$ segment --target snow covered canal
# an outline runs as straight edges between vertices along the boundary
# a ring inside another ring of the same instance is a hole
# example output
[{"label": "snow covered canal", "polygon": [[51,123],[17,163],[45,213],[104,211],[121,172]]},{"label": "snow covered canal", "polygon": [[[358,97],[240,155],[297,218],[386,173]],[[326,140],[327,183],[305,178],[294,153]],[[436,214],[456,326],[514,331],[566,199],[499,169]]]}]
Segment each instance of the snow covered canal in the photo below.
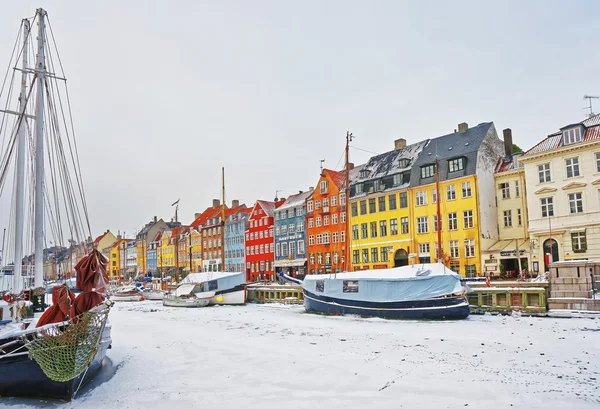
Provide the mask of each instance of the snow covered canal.
[{"label": "snow covered canal", "polygon": [[[189,309],[165,308],[158,302],[118,303],[111,314],[113,329],[113,347],[109,352],[109,379],[85,390],[71,403],[38,402],[13,399],[0,400],[0,405],[16,408],[37,406],[61,408],[325,408],[543,408],[598,408],[600,404],[600,319],[563,319],[490,316],[472,316],[465,321],[447,322],[391,321],[351,317],[329,317],[307,314],[301,306],[259,305]],[[110,368],[110,360],[117,370]]]}]

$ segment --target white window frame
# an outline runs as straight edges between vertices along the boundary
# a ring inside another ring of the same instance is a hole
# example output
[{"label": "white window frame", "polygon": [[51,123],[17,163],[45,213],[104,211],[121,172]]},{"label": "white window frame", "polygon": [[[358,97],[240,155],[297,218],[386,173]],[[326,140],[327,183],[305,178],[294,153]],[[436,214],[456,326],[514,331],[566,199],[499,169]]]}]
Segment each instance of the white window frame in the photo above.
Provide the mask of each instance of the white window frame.
[{"label": "white window frame", "polygon": [[422,234],[429,233],[428,216],[423,216],[421,217],[417,217],[417,232],[418,234]]},{"label": "white window frame", "polygon": [[467,181],[466,182],[462,182],[461,189],[462,187],[462,198],[467,198],[472,197],[471,181]]},{"label": "white window frame", "polygon": [[566,178],[571,178],[580,176],[579,158],[577,157],[573,157],[571,158],[566,158],[565,161],[565,166]]},{"label": "white window frame", "polygon": [[453,183],[452,185],[447,185],[446,188],[446,192],[447,200],[450,201],[456,200],[456,187]]},{"label": "white window frame", "polygon": [[576,193],[572,193],[568,194],[569,208],[570,215],[571,214],[584,213],[583,198],[583,193],[581,192],[574,192]]},{"label": "white window frame", "polygon": [[539,183],[544,183],[551,182],[552,180],[551,174],[550,163],[546,163],[542,164],[538,164],[538,179]]},{"label": "white window frame", "polygon": [[[545,218],[546,217],[553,217],[554,215],[553,197],[543,197],[545,198],[540,198],[541,212],[541,216]],[[544,215],[544,212],[546,212],[546,215]]]}]

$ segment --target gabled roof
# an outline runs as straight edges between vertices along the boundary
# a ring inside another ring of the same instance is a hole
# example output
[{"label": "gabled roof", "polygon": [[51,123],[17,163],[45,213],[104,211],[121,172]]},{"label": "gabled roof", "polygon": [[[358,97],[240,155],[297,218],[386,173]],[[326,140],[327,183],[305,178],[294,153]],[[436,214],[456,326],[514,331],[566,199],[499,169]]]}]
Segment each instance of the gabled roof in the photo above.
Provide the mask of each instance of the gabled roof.
[{"label": "gabled roof", "polygon": [[95,239],[93,243],[96,245],[100,243],[99,242],[110,232],[108,231],[106,231],[106,232],[102,234]]},{"label": "gabled roof", "polygon": [[[513,170],[520,168],[524,168],[523,167],[522,163],[519,162],[514,160],[516,155],[507,160],[505,157],[500,157],[494,169],[494,172],[497,173],[505,172]],[[517,167],[514,163],[518,163]]]},{"label": "gabled roof", "polygon": [[309,198],[314,192],[314,190],[308,190],[310,191],[303,192],[289,196],[282,205],[277,208],[277,210],[282,210],[298,206],[304,204],[307,198]]},{"label": "gabled roof", "polygon": [[[379,179],[386,176],[401,173],[410,170],[418,157],[420,153],[427,144],[427,140],[418,142],[396,150],[391,151],[371,157],[368,162],[359,169],[357,177],[350,182],[352,183],[361,182],[366,180]],[[409,160],[405,167],[400,166],[404,159]]]},{"label": "gabled roof", "polygon": [[344,188],[345,183],[345,179],[346,175],[345,171],[336,171],[328,169],[323,169],[323,174],[329,176],[329,177],[336,186],[340,189]]},{"label": "gabled roof", "polygon": [[[564,129],[578,125],[583,125],[585,128],[585,132],[582,141],[574,144],[590,141],[591,140],[600,139],[600,114],[597,114],[578,123],[572,124],[559,129]],[[562,132],[560,131],[552,134],[547,137],[530,149],[523,155],[531,155],[556,149],[564,146],[563,143]]]},{"label": "gabled roof", "polygon": [[256,205],[260,206],[267,216],[272,217],[274,216],[274,211],[276,207],[276,206],[275,202],[268,201],[262,200],[257,200],[255,207],[256,207]]},{"label": "gabled roof", "polygon": [[215,216],[213,216],[215,212],[216,211],[220,211],[221,206],[216,206],[212,207],[209,207],[202,212],[191,224],[190,226],[196,228],[200,227],[204,224],[205,224],[208,219]]}]

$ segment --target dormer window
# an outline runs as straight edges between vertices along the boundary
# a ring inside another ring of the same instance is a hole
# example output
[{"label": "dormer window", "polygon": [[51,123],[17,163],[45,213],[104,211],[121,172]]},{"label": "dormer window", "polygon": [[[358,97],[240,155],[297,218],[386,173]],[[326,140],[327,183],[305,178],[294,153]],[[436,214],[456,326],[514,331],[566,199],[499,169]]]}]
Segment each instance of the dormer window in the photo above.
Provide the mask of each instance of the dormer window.
[{"label": "dormer window", "polygon": [[358,194],[362,194],[363,192],[363,184],[361,183],[359,183],[355,185],[355,193]]},{"label": "dormer window", "polygon": [[361,170],[359,175],[361,179],[362,178],[366,178],[368,177],[370,172],[367,170]]},{"label": "dormer window", "polygon": [[395,174],[393,177],[393,183],[395,186],[398,185],[402,184],[402,174]]},{"label": "dormer window", "polygon": [[401,168],[405,168],[409,166],[410,164],[410,159],[409,159],[404,158],[399,160],[399,167]]},{"label": "dormer window", "polygon": [[563,145],[567,145],[575,143],[580,142],[583,140],[583,135],[582,130],[580,126],[563,130]]},{"label": "dormer window", "polygon": [[464,158],[460,157],[462,158],[457,158],[449,160],[448,163],[449,168],[449,172],[453,172],[460,171],[464,169]]},{"label": "dormer window", "polygon": [[421,178],[423,179],[433,177],[435,174],[435,164],[432,164],[428,165],[421,167]]},{"label": "dormer window", "polygon": [[373,183],[373,189],[375,192],[379,191],[379,190],[381,186],[381,182],[379,180],[375,180]]}]

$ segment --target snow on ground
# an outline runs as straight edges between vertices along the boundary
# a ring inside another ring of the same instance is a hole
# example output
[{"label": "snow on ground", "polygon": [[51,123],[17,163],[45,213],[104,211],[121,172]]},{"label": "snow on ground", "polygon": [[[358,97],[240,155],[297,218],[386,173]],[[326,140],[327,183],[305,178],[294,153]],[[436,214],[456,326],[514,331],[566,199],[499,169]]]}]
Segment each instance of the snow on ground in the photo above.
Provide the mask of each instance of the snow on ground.
[{"label": "snow on ground", "polygon": [[52,403],[5,399],[0,404],[16,408],[39,406],[61,408],[311,408],[466,408],[598,408],[600,404],[600,320],[481,316],[471,316],[468,320],[449,322],[392,321],[352,317],[327,317],[305,313],[302,306],[257,305],[180,309],[163,307],[159,302],[146,301],[139,303],[119,303],[110,314],[113,327],[113,347],[107,355],[118,368],[112,378],[79,396],[72,403]]}]

